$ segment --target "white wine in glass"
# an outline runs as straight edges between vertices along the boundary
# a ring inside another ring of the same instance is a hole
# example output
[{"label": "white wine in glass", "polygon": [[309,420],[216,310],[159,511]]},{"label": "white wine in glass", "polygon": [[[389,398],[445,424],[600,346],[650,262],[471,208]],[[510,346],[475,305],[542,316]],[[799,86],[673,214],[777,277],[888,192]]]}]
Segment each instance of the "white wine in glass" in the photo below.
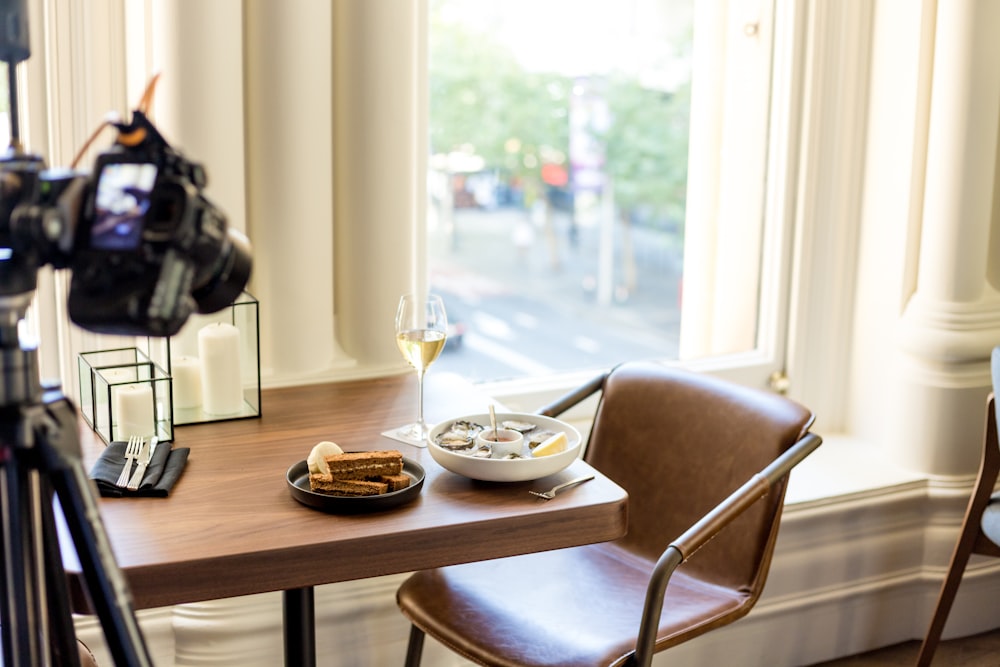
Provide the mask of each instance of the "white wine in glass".
[{"label": "white wine in glass", "polygon": [[447,333],[447,316],[442,299],[436,295],[423,296],[414,294],[401,296],[396,315],[395,324],[396,343],[401,353],[408,363],[418,372],[418,400],[417,421],[401,429],[400,434],[423,445],[429,430],[423,416],[423,392],[424,376],[427,369],[439,356],[445,345]]}]

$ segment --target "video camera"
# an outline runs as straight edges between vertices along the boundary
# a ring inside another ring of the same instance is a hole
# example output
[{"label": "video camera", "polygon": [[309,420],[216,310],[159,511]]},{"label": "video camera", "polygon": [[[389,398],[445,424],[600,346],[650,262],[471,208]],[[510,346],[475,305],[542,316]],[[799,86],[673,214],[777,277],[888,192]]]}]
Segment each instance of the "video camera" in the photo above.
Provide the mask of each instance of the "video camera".
[{"label": "video camera", "polygon": [[202,194],[207,180],[203,166],[190,161],[167,143],[142,110],[135,110],[129,123],[111,123],[119,132],[113,147],[97,156],[92,178],[70,170],[47,170],[41,158],[23,153],[15,140],[0,161],[0,297],[34,290],[36,270],[45,264],[72,270],[68,304],[70,318],[78,325],[94,332],[127,335],[169,336],[178,332],[192,312],[211,313],[230,305],[248,283],[251,267],[250,244],[244,235],[228,226],[225,214]]}]

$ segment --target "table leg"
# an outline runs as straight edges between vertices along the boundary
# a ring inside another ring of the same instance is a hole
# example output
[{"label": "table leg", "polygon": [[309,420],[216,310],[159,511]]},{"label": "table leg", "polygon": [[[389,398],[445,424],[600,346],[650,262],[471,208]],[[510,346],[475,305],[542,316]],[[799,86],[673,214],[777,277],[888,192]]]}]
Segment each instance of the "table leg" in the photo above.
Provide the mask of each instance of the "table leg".
[{"label": "table leg", "polygon": [[314,590],[311,586],[283,591],[285,662],[286,667],[316,667],[315,636]]}]

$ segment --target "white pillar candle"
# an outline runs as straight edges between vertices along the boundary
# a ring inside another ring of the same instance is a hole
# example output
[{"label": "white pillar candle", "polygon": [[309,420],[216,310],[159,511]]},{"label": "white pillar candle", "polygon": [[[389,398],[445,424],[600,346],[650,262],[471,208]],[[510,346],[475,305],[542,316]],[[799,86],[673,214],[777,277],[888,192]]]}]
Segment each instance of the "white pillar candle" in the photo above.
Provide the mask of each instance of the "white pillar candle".
[{"label": "white pillar candle", "polygon": [[100,374],[108,384],[114,384],[126,382],[135,382],[136,378],[136,372],[134,368],[127,369],[123,368],[106,368],[99,371]]},{"label": "white pillar candle", "polygon": [[[128,370],[121,368],[112,368],[108,369],[101,369],[97,372],[99,377],[103,380],[103,383],[97,382],[94,388],[97,394],[97,402],[106,406],[108,405],[108,400],[112,401],[111,405],[115,405],[114,398],[119,387],[124,384],[136,382],[136,374],[134,370]],[[111,398],[108,398],[109,393],[105,390],[110,388],[110,394]]]},{"label": "white pillar candle", "polygon": [[113,390],[114,404],[114,413],[116,424],[114,435],[117,440],[126,440],[131,436],[151,437],[155,433],[154,404],[152,388],[149,383],[142,383],[117,386]]},{"label": "white pillar candle", "polygon": [[202,378],[200,362],[198,358],[182,356],[171,359],[171,368],[173,399],[174,409],[186,409],[199,407],[202,403]]},{"label": "white pillar candle", "polygon": [[239,342],[239,331],[235,326],[223,323],[214,323],[202,328],[198,333],[199,355],[201,362],[203,411],[209,414],[223,415],[241,412],[243,402]]}]

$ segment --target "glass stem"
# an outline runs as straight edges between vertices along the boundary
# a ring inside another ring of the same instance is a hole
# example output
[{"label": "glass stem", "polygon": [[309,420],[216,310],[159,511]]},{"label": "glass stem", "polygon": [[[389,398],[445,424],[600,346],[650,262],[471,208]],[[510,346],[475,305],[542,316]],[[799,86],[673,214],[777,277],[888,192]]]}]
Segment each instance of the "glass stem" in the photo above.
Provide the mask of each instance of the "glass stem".
[{"label": "glass stem", "polygon": [[420,436],[423,437],[424,425],[423,406],[424,400],[423,402],[424,371],[418,371],[418,402],[417,421],[418,429],[420,432]]}]

